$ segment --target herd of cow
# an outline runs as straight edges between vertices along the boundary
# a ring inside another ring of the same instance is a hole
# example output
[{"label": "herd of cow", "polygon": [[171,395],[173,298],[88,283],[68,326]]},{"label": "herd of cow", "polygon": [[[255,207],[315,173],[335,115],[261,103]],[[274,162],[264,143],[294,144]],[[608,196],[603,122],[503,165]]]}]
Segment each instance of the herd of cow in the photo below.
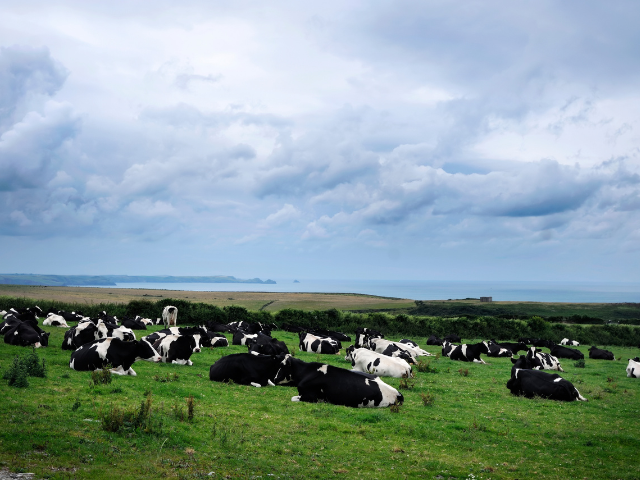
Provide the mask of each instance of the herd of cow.
[{"label": "herd of cow", "polygon": [[[177,327],[177,307],[166,306],[157,321],[140,317],[119,319],[102,311],[97,318],[84,317],[80,312],[49,311],[45,314],[38,306],[0,312],[4,319],[0,326],[5,342],[12,345],[40,347],[48,346],[49,333],[40,328],[38,318],[44,317],[42,325],[67,328],[61,349],[71,350],[70,368],[80,371],[91,371],[109,367],[114,374],[136,376],[132,366],[136,360],[192,365],[191,356],[205,348],[229,346],[225,332],[232,334],[232,344],[248,346],[248,352],[223,356],[210,367],[209,376],[211,381],[230,382],[258,387],[279,385],[297,387],[298,393],[291,401],[315,402],[320,401],[353,407],[383,407],[404,402],[403,395],[379,377],[409,378],[413,376],[412,365],[418,364],[418,357],[433,355],[408,338],[397,342],[384,339],[381,332],[366,328],[357,328],[354,344],[346,348],[345,360],[351,363],[351,370],[316,362],[305,362],[291,355],[286,344],[270,335],[275,326],[241,321],[224,324],[208,322],[196,327]],[[584,360],[584,354],[565,345],[579,346],[579,342],[564,338],[559,345],[544,339],[520,338],[516,344],[490,340],[472,344],[462,344],[459,336],[451,334],[442,339],[431,335],[426,344],[442,346],[442,356],[453,360],[486,364],[480,356],[512,358],[511,376],[506,386],[513,394],[531,398],[536,396],[563,401],[586,400],[571,383],[557,374],[545,373],[543,369],[564,372],[558,359]],[[284,329],[299,335],[299,350],[319,354],[339,354],[343,343],[352,339],[344,333],[283,324]],[[591,346],[588,357],[594,359],[615,360],[614,353]],[[627,377],[640,378],[640,358],[630,359],[627,369]],[[161,323],[166,328],[137,339],[134,330],[146,330],[148,325]],[[549,353],[541,352],[541,348],[549,349]],[[78,322],[71,327],[68,322]],[[517,356],[520,351],[527,353]]]}]

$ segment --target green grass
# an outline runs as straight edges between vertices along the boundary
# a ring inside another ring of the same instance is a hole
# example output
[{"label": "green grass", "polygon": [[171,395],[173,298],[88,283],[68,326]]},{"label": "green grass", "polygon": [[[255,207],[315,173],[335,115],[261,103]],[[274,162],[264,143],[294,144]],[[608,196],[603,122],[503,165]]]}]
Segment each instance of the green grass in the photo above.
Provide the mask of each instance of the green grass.
[{"label": "green grass", "polygon": [[[638,457],[640,380],[626,378],[626,359],[638,355],[638,349],[615,347],[610,349],[624,361],[586,361],[585,369],[574,368],[572,361],[563,361],[564,377],[572,381],[589,402],[563,403],[539,399],[531,400],[511,396],[505,386],[512,366],[509,359],[486,359],[490,365],[460,363],[444,358],[430,360],[437,373],[416,372],[414,388],[401,390],[406,401],[396,414],[387,409],[352,409],[335,405],[294,403],[289,400],[298,392],[292,387],[256,388],[208,381],[208,367],[223,355],[246,351],[246,347],[214,348],[193,356],[193,367],[139,362],[133,365],[138,377],[113,377],[112,383],[93,387],[90,372],[74,372],[67,366],[71,352],[60,350],[64,329],[46,328],[51,334],[49,347],[37,350],[47,360],[48,378],[29,377],[30,387],[19,389],[0,382],[0,466],[18,472],[33,472],[40,478],[142,479],[175,478],[419,478],[494,479],[533,478],[640,478]],[[115,434],[102,430],[100,418],[113,407],[137,411],[150,393],[152,397],[150,434],[127,428]],[[298,358],[350,368],[343,356],[328,356],[295,352]],[[0,343],[0,370],[4,371],[24,349]],[[297,344],[297,336],[283,332],[273,332],[291,348]],[[192,394],[196,402],[193,421],[187,419],[187,399]],[[433,354],[440,348],[426,346],[425,338],[414,339]],[[433,395],[433,402],[425,407],[422,395]],[[384,379],[397,388],[402,379]],[[469,369],[469,376],[460,376],[459,368]]]}]

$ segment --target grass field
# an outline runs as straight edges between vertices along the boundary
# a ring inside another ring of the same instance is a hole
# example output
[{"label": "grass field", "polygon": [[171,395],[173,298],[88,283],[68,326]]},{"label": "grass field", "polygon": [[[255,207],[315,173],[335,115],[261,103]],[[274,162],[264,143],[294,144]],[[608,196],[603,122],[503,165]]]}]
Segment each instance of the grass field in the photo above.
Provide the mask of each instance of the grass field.
[{"label": "grass field", "polygon": [[[289,400],[298,392],[292,387],[258,388],[209,382],[208,367],[223,355],[246,351],[246,347],[211,348],[193,356],[193,367],[139,362],[133,365],[138,377],[114,377],[110,385],[92,386],[90,372],[74,372],[67,366],[71,352],[60,350],[64,329],[45,328],[52,332],[49,347],[37,350],[48,366],[48,378],[31,378],[28,389],[11,388],[1,379],[0,465],[17,472],[34,472],[40,478],[140,479],[175,478],[365,478],[508,479],[545,478],[640,479],[639,438],[640,380],[626,378],[626,359],[638,355],[638,349],[612,347],[613,352],[624,361],[587,361],[584,369],[575,368],[572,361],[563,362],[567,377],[590,402],[563,403],[539,399],[531,400],[511,396],[505,386],[510,374],[510,359],[488,359],[490,365],[467,364],[444,359],[430,360],[437,373],[418,373],[403,393],[406,401],[397,414],[387,409],[352,409],[335,405],[294,403]],[[136,411],[147,398],[153,399],[147,433],[129,428],[114,434],[104,431],[99,418],[114,406]],[[0,370],[5,371],[15,356],[31,350],[0,343]],[[350,368],[343,356],[324,356],[295,352],[298,358]],[[293,349],[298,337],[285,332],[273,332]],[[188,421],[186,400],[191,395],[196,399],[193,421]],[[434,395],[433,405],[425,406],[421,395]],[[384,379],[397,389],[402,379]],[[177,381],[159,382],[175,372]],[[424,337],[415,339],[425,348]],[[434,354],[438,347],[425,347]],[[458,372],[468,369],[468,377]]]}]

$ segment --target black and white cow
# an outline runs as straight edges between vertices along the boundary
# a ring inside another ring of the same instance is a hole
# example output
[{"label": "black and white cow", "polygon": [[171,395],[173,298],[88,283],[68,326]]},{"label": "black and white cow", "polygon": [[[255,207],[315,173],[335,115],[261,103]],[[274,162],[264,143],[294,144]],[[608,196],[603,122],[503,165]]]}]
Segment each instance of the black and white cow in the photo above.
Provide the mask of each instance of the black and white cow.
[{"label": "black and white cow", "polygon": [[64,350],[75,350],[82,345],[93,341],[97,339],[97,327],[92,321],[85,321],[83,322],[79,322],[77,326],[71,328],[65,332],[62,348]]},{"label": "black and white cow", "polygon": [[4,336],[4,342],[11,345],[20,346],[31,346],[37,348],[48,346],[48,340],[50,333],[45,332],[31,322],[27,321],[22,322],[17,320],[18,323],[16,323],[6,330]]},{"label": "black and white cow", "polygon": [[529,347],[525,343],[521,342],[516,343],[508,342],[497,342],[494,340],[490,340],[499,347],[504,348],[511,350],[512,354],[515,355],[520,351],[527,351]]},{"label": "black and white cow", "polygon": [[334,338],[328,335],[317,333],[316,334],[317,330],[307,330],[307,334],[308,333],[315,336],[316,337],[324,340],[328,340],[333,342],[337,345],[338,349],[342,349],[342,345],[341,341]]},{"label": "black and white cow", "polygon": [[328,338],[321,338],[305,332],[299,332],[299,349],[306,352],[324,354],[338,354],[340,349],[339,350],[338,344],[335,340]]},{"label": "black and white cow", "polygon": [[419,345],[415,342],[409,339],[401,339],[399,343],[402,343],[410,346],[414,348],[419,348]]},{"label": "black and white cow", "polygon": [[334,331],[323,329],[313,328],[315,329],[308,329],[307,331],[317,336],[322,336],[331,338],[339,342],[345,341],[349,342],[351,341],[351,337],[341,332]]},{"label": "black and white cow", "polygon": [[449,342],[445,340],[442,349],[442,355],[447,356],[452,360],[487,364],[479,357],[483,353],[487,354],[487,347],[482,343],[467,345],[468,344],[457,345],[453,345]]},{"label": "black and white cow", "polygon": [[53,313],[49,313],[43,321],[43,326],[49,326],[69,328],[69,326],[66,321],[64,317],[57,315]]},{"label": "black and white cow", "polygon": [[154,349],[159,353],[164,363],[170,363],[184,365],[194,365],[190,358],[193,353],[199,353],[201,350],[194,336],[188,335],[167,335],[159,339],[153,344]]},{"label": "black and white cow", "polygon": [[489,357],[510,357],[513,355],[511,350],[503,347],[497,344],[490,340],[486,341],[481,342],[486,346],[486,355]]},{"label": "black and white cow", "polygon": [[288,348],[284,342],[268,336],[259,334],[257,341],[254,343],[250,344],[248,349],[249,353],[268,355],[273,355],[288,354],[289,352]]},{"label": "black and white cow", "polygon": [[584,359],[584,354],[577,350],[558,345],[554,345],[550,347],[550,354],[558,358],[564,358],[571,359],[575,360]]},{"label": "black and white cow", "polygon": [[427,340],[427,345],[435,345],[442,346],[442,345],[444,341],[435,335],[431,335]]},{"label": "black and white cow", "polygon": [[164,326],[167,327],[173,326],[177,326],[177,317],[178,311],[177,307],[168,305],[164,307],[162,314],[162,318]]},{"label": "black and white cow", "polygon": [[592,359],[615,360],[615,357],[613,353],[607,350],[602,349],[598,349],[596,346],[592,346],[589,350],[589,358]]},{"label": "black and white cow", "polygon": [[235,345],[245,345],[247,346],[253,343],[257,343],[258,334],[250,334],[240,329],[233,333],[232,344]]},{"label": "black and white cow", "polygon": [[548,348],[550,349],[557,345],[556,344],[550,340],[536,338],[538,339],[533,339],[532,344],[532,345],[538,348]]},{"label": "black and white cow", "polygon": [[357,408],[362,407],[385,407],[395,404],[401,405],[405,399],[396,389],[385,383],[377,376],[365,373],[348,370],[317,362],[307,363],[287,355],[282,362],[282,366],[275,378],[276,383],[290,381],[297,387],[299,395],[292,397],[293,402],[301,401],[314,403],[320,401]]},{"label": "black and white cow", "polygon": [[[210,368],[209,377],[211,381],[222,382],[232,381],[235,383],[245,385],[251,385],[256,387],[271,386],[275,385],[274,379],[281,367],[285,356],[283,355],[276,356],[256,355],[248,353],[239,353],[225,356],[216,361]],[[288,383],[286,380],[280,384]]]},{"label": "black and white cow", "polygon": [[[7,331],[20,324],[23,321],[16,317],[15,314],[10,313],[5,315],[4,321],[0,323],[0,334],[4,335]],[[34,323],[33,322],[29,322],[33,327]],[[37,325],[37,322],[34,324]]]},{"label": "black and white cow", "polygon": [[[420,348],[414,348],[410,345],[378,338],[369,339],[369,349],[388,356],[403,358],[410,363],[416,363],[415,360],[418,356],[429,356],[433,355]],[[411,362],[405,355],[409,355],[412,359]]]},{"label": "black and white cow", "polygon": [[[512,362],[517,368],[543,370],[556,370],[564,373],[564,371],[558,359],[552,355],[542,352],[537,351],[536,347],[531,347],[525,356],[522,355],[517,359],[512,358]],[[522,358],[524,363],[516,364]]]},{"label": "black and white cow", "polygon": [[209,343],[203,342],[203,347],[209,347],[213,348],[220,347],[225,347],[229,346],[228,339],[223,335],[219,333],[213,332],[207,330],[206,334],[209,338]]},{"label": "black and white cow", "polygon": [[354,371],[364,372],[380,376],[387,376],[399,378],[408,378],[413,376],[411,366],[404,360],[400,358],[387,356],[367,349],[362,348],[349,351],[345,359],[350,360]]},{"label": "black and white cow", "polygon": [[81,346],[71,354],[70,364],[70,368],[79,371],[92,371],[111,366],[111,372],[120,375],[127,375],[136,376],[137,374],[131,367],[134,362],[138,360],[144,360],[154,362],[159,362],[163,359],[154,348],[145,340],[126,342],[118,338],[109,337],[91,342]]},{"label": "black and white cow", "polygon": [[117,317],[115,316],[108,315],[106,311],[103,311],[98,314],[98,319],[102,319],[104,321],[103,322],[112,324],[117,325],[120,323]]},{"label": "black and white cow", "polygon": [[637,357],[633,359],[629,359],[629,361],[628,365],[626,369],[627,377],[632,378],[640,378],[640,358],[638,357]]},{"label": "black and white cow", "polygon": [[565,401],[587,401],[569,381],[564,379],[557,374],[550,374],[537,370],[515,369],[506,385],[513,395],[522,396],[529,398],[540,397],[554,400]]},{"label": "black and white cow", "polygon": [[122,326],[123,326],[132,330],[147,330],[147,327],[145,323],[137,319],[129,318],[124,318],[122,321]]},{"label": "black and white cow", "polygon": [[106,323],[99,319],[96,325],[96,331],[95,335],[96,339],[100,339],[113,337],[114,338],[118,338],[124,341],[135,341],[136,337],[133,331],[127,327],[121,326],[116,326],[112,324]]},{"label": "black and white cow", "polygon": [[571,340],[567,338],[563,338],[560,343],[560,345],[566,346],[567,345],[576,346],[580,346],[580,344],[579,342],[575,340]]},{"label": "black and white cow", "polygon": [[78,322],[82,321],[85,317],[79,312],[56,311],[52,313],[55,313],[63,317],[66,321],[67,322]]},{"label": "black and white cow", "polygon": [[355,343],[355,348],[369,348],[368,343],[370,339],[377,338],[384,338],[384,335],[380,332],[376,330],[362,327],[357,327],[355,335],[356,338]]}]

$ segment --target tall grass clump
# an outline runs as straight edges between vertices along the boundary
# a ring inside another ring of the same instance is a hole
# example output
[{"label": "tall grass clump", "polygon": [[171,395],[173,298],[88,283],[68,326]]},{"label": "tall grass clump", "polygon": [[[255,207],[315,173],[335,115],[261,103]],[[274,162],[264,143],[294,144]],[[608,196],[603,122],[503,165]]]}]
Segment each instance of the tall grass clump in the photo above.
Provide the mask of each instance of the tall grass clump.
[{"label": "tall grass clump", "polygon": [[32,352],[28,353],[23,356],[16,356],[11,365],[3,374],[3,378],[8,381],[8,385],[20,388],[25,388],[29,386],[28,376],[46,378],[47,374],[47,369],[45,359],[40,360],[40,359],[34,348]]}]

